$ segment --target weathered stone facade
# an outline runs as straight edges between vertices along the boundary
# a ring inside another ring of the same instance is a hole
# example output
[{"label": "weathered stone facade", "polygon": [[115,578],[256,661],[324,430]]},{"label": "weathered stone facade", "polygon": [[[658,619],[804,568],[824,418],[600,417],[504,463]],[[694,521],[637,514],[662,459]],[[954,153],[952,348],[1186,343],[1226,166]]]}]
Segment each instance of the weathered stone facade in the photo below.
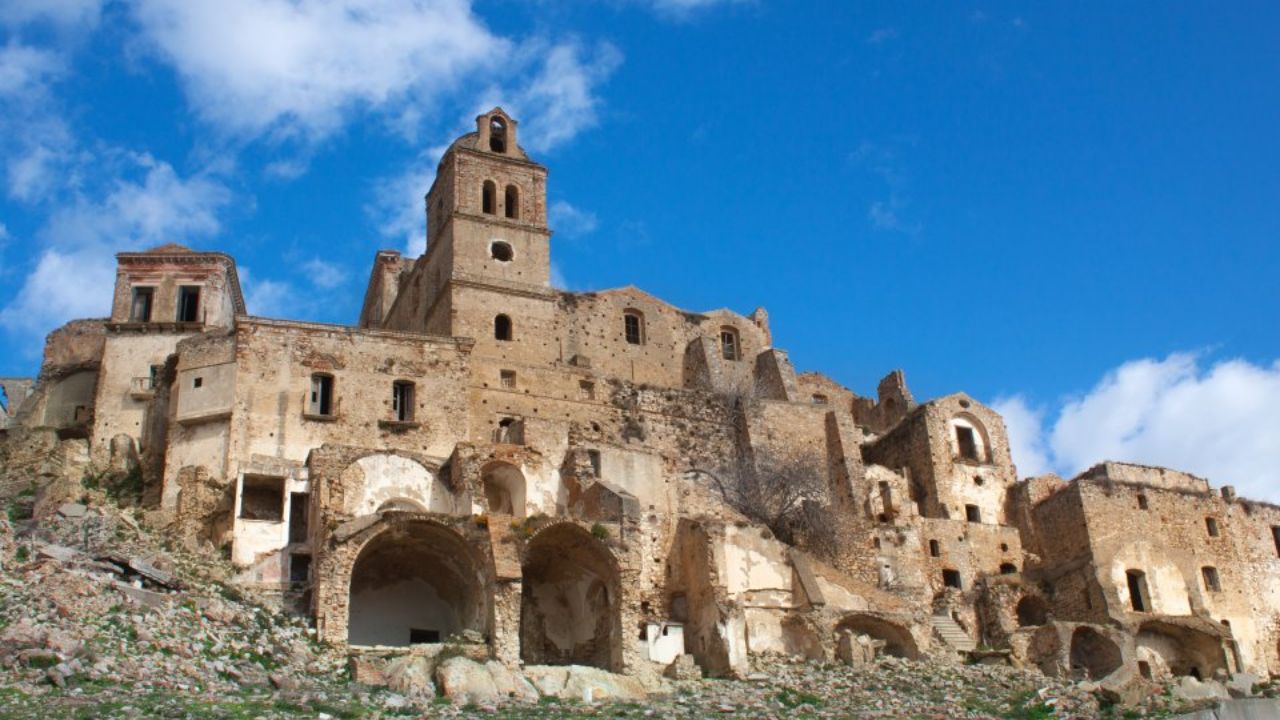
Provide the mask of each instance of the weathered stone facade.
[{"label": "weathered stone facade", "polygon": [[355,326],[248,317],[231,257],[173,246],[121,255],[111,319],[74,322],[50,335],[36,392],[6,378],[7,456],[52,452],[50,442],[79,442],[95,468],[142,473],[142,503],[180,539],[226,548],[244,584],[312,617],[322,637],[357,648],[456,643],[509,664],[581,664],[654,677],[686,653],[710,676],[746,672],[752,654],[771,652],[858,663],[880,654],[954,656],[984,644],[1051,673],[1116,678],[1225,671],[1280,672],[1280,508],[1247,501],[1181,472],[1105,463],[1068,482],[1052,477],[1018,480],[1001,416],[962,392],[917,404],[898,370],[881,380],[876,398],[861,397],[818,373],[797,374],[785,352],[773,347],[767,312],[686,312],[634,288],[575,294],[551,287],[545,170],[517,145],[517,122],[495,109],[446,151],[426,200],[428,245],[422,258],[379,251]]}]

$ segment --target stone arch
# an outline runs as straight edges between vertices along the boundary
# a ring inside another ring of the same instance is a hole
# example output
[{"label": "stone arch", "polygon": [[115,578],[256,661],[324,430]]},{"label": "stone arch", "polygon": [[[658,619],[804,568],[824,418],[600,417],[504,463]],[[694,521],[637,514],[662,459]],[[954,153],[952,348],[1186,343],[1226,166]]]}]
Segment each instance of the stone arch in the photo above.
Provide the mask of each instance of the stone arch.
[{"label": "stone arch", "polygon": [[1048,621],[1049,608],[1048,604],[1043,598],[1033,595],[1027,595],[1020,599],[1016,607],[1016,614],[1019,627],[1029,627],[1045,625]]},{"label": "stone arch", "polygon": [[1137,661],[1147,663],[1154,678],[1173,676],[1190,676],[1204,679],[1212,677],[1217,670],[1226,668],[1225,656],[1221,639],[1206,632],[1178,625],[1156,621],[1142,624],[1135,639]]},{"label": "stone arch", "polygon": [[490,598],[485,589],[483,566],[479,556],[462,536],[450,528],[422,517],[389,524],[366,541],[356,557],[349,575],[347,641],[353,645],[377,645],[404,646],[421,642],[444,642],[451,636],[467,629],[488,636]]},{"label": "stone arch", "polygon": [[1100,679],[1112,673],[1123,664],[1123,656],[1120,647],[1113,641],[1092,627],[1080,626],[1072,633],[1069,656],[1072,675],[1080,675],[1088,679]]},{"label": "stone arch", "polygon": [[376,513],[393,501],[400,503],[396,509],[409,509],[409,504],[413,504],[415,510],[451,514],[456,510],[453,495],[434,472],[416,459],[392,452],[380,452],[365,455],[355,460],[343,471],[340,484],[345,497],[344,510],[356,517]]},{"label": "stone arch", "polygon": [[506,462],[496,461],[485,466],[482,470],[482,484],[488,510],[491,513],[509,515],[519,518],[526,517],[526,480],[522,471],[514,465]]},{"label": "stone arch", "polygon": [[950,442],[952,446],[954,456],[980,462],[989,462],[991,458],[991,444],[989,434],[983,422],[971,413],[961,412],[954,415],[950,422]]},{"label": "stone arch", "polygon": [[919,657],[918,647],[909,630],[903,626],[872,615],[864,614],[846,615],[836,626],[837,635],[841,630],[847,630],[857,635],[865,635],[885,643],[881,654],[910,659],[915,659]]},{"label": "stone arch", "polygon": [[622,642],[620,603],[620,574],[617,562],[605,545],[575,523],[555,523],[538,532],[527,544],[522,572],[523,579],[521,609],[520,652],[522,661],[528,664],[568,665],[587,665],[614,671],[621,670]]},{"label": "stone arch", "polygon": [[377,509],[378,513],[395,511],[402,512],[420,513],[427,511],[417,502],[410,499],[397,497],[383,502]]}]

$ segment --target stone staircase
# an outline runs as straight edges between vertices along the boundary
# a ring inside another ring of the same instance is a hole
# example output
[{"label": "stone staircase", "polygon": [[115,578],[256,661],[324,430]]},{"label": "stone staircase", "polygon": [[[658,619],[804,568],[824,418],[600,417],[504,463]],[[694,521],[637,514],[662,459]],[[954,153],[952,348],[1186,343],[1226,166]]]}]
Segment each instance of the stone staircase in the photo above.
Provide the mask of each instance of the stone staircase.
[{"label": "stone staircase", "polygon": [[977,646],[976,641],[969,636],[951,617],[944,615],[932,615],[931,621],[934,632],[943,639],[946,644],[955,650],[961,652],[973,651]]}]

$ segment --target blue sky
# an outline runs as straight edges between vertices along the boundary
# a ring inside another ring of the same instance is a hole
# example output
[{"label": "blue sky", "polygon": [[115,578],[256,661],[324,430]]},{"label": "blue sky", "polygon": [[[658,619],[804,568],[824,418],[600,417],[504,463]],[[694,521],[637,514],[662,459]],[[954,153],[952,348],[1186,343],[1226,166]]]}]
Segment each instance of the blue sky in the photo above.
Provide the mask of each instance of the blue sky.
[{"label": "blue sky", "polygon": [[634,284],[689,309],[769,309],[777,342],[801,369],[819,369],[864,395],[886,371],[901,366],[919,399],[962,390],[1006,412],[1020,470],[1071,472],[1104,457],[1180,466],[1280,502],[1280,296],[1275,278],[1280,267],[1280,8],[1271,3],[874,4],[712,0],[606,0],[563,3],[447,0],[6,0],[0,7],[0,374],[35,374],[42,335],[68,318],[106,314],[115,252],[174,241],[233,253],[244,271],[251,313],[341,322],[354,321],[370,260],[378,248],[421,250],[421,201],[440,151],[483,110],[500,103],[520,119],[525,148],[549,167],[556,275],[575,291]]}]

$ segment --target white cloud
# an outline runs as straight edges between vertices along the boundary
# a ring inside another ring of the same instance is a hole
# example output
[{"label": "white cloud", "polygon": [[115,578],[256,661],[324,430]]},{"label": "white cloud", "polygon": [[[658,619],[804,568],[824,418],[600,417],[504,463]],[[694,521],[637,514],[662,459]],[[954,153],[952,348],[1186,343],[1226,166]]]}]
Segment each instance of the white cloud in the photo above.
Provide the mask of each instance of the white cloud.
[{"label": "white cloud", "polygon": [[511,42],[490,32],[464,0],[136,0],[133,11],[151,45],[176,68],[196,113],[212,123],[233,133],[326,136],[340,127],[349,112],[365,107],[398,116],[410,107],[427,108],[464,80],[505,63],[512,50]]},{"label": "white cloud", "polygon": [[877,230],[912,235],[918,234],[923,228],[922,224],[909,218],[910,200],[908,190],[908,178],[897,152],[889,147],[864,141],[851,156],[853,162],[868,169],[882,181],[888,196],[872,201],[868,208],[867,217],[872,226]]},{"label": "white cloud", "polygon": [[0,50],[0,96],[11,96],[17,98],[35,93],[43,93],[45,84],[52,79],[63,74],[65,70],[64,58],[58,53],[47,49],[21,44],[12,39]]},{"label": "white cloud", "polygon": [[8,25],[20,25],[29,23],[47,21],[59,26],[95,25],[100,17],[103,0],[6,0],[0,6],[0,23]]},{"label": "white cloud", "polygon": [[582,210],[563,200],[559,200],[550,204],[548,211],[548,221],[553,231],[564,237],[574,238],[589,234],[595,231],[598,225],[597,217],[593,212]]},{"label": "white cloud", "polygon": [[348,276],[347,272],[341,267],[335,264],[327,262],[318,258],[313,258],[303,263],[303,268],[310,282],[317,287],[323,289],[333,289],[345,283]]},{"label": "white cloud", "polygon": [[398,241],[405,254],[411,257],[416,257],[424,253],[426,248],[426,220],[424,198],[435,176],[435,167],[448,146],[440,146],[427,150],[413,163],[398,175],[383,178],[374,184],[372,200],[365,210],[377,221],[379,231],[383,236]]},{"label": "white cloud", "polygon": [[640,0],[645,4],[649,6],[660,14],[681,18],[685,18],[693,13],[706,10],[715,6],[754,3],[755,0]]},{"label": "white cloud", "polygon": [[20,44],[11,40],[0,51],[0,101],[4,102],[5,112],[0,113],[0,156],[3,156],[7,190],[12,197],[25,202],[36,201],[49,194],[54,187],[75,178],[66,168],[72,160],[76,142],[55,109],[51,85],[66,74],[67,60],[61,51]]},{"label": "white cloud", "polygon": [[536,43],[532,52],[541,59],[537,70],[523,88],[505,93],[512,99],[505,107],[521,121],[520,145],[534,152],[544,152],[569,140],[597,124],[599,101],[595,89],[615,71],[623,57],[616,47],[608,43],[601,43],[588,50],[574,41],[543,48]]},{"label": "white cloud", "polygon": [[172,167],[143,154],[128,157],[129,170],[143,174],[139,181],[118,179],[99,194],[78,196],[68,204],[55,208],[38,236],[43,246],[33,269],[12,301],[0,311],[0,327],[35,339],[65,321],[79,317],[102,317],[108,313],[114,280],[114,253],[120,250],[143,247],[216,233],[220,226],[216,212],[230,200],[230,192],[217,181],[203,176],[180,178]]},{"label": "white cloud", "polygon": [[1021,395],[999,398],[992,403],[992,407],[1004,418],[1012,455],[1017,466],[1019,476],[1026,477],[1040,475],[1054,470],[1049,458],[1042,429],[1045,410],[1031,407]]},{"label": "white cloud", "polygon": [[[288,283],[272,280],[256,281],[246,277],[247,273],[241,272],[242,283],[245,287],[245,296],[246,310],[248,314],[261,317],[284,317],[289,313],[298,295]],[[296,317],[295,312],[289,317]]]},{"label": "white cloud", "polygon": [[1070,476],[1102,460],[1127,461],[1171,467],[1204,476],[1216,485],[1233,484],[1242,495],[1280,503],[1280,412],[1280,360],[1263,366],[1237,359],[1208,363],[1201,354],[1176,353],[1162,360],[1142,359],[1128,362],[1110,372],[1085,395],[1065,400],[1047,429],[1034,415],[1018,417],[1020,398],[997,400],[996,408],[1012,410],[1011,439],[1022,474],[1028,474],[1039,463]]},{"label": "white cloud", "polygon": [[889,27],[885,27],[874,30],[867,38],[868,44],[880,44],[899,38],[899,31],[895,28]]}]

